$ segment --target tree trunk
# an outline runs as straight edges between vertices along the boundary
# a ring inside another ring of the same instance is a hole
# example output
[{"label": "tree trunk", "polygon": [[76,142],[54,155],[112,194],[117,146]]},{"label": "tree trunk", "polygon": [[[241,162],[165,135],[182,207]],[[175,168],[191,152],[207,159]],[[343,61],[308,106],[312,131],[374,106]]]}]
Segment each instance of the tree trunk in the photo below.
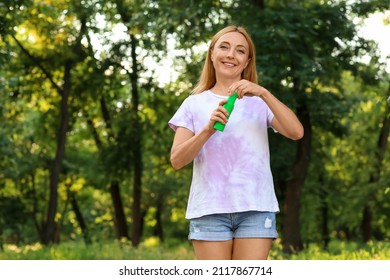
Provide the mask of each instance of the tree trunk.
[{"label": "tree trunk", "polygon": [[115,219],[115,223],[117,231],[118,239],[124,238],[129,239],[128,230],[126,221],[126,217],[124,212],[122,200],[120,195],[120,191],[119,182],[117,181],[112,181],[110,185],[110,193],[112,198],[114,209]]},{"label": "tree trunk", "polygon": [[[115,226],[118,238],[120,239],[123,238],[129,239],[128,229],[123,205],[120,193],[120,186],[118,181],[114,180],[110,182],[110,186],[109,188],[114,208]],[[116,139],[115,135],[112,128],[110,115],[105,99],[101,97],[100,102],[100,107],[105,124],[108,132],[108,137],[110,143],[110,139]],[[93,136],[97,147],[100,152],[103,148],[103,144],[97,132],[92,120],[87,117],[87,122],[92,131]],[[88,115],[85,111],[85,115],[88,116]]]},{"label": "tree trunk", "polygon": [[[383,120],[381,129],[377,144],[374,163],[374,170],[370,176],[369,183],[372,184],[378,182],[380,178],[381,167],[385,152],[387,148],[389,135],[390,135],[390,127],[389,106],[387,102],[386,104],[385,116]],[[363,242],[368,242],[372,237],[372,222],[373,216],[372,203],[376,198],[375,191],[366,201],[365,206],[363,210],[363,217],[361,225],[361,229],[363,240]]]},{"label": "tree trunk", "polygon": [[[136,50],[138,43],[134,34],[130,34],[131,57],[132,63],[132,70],[130,74],[130,78],[132,99],[132,103],[131,110],[133,131],[135,131],[134,136],[134,146],[132,151],[134,158],[133,171],[134,169],[133,186],[133,193],[132,218],[133,222],[132,231],[132,243],[135,247],[139,245],[142,232],[142,224],[141,199],[142,177],[142,135],[140,123],[140,119],[138,113],[139,102],[138,83],[138,66]],[[123,0],[115,0],[118,12],[120,15],[124,24],[130,27],[132,16],[131,12]]]},{"label": "tree trunk", "polygon": [[262,10],[264,10],[265,6],[265,0],[252,0],[254,5],[255,5],[261,9]]},{"label": "tree trunk", "polygon": [[367,203],[364,208],[363,211],[363,216],[362,220],[361,227],[363,242],[367,242],[371,239],[372,233],[372,220],[373,214],[370,205]]},{"label": "tree trunk", "polygon": [[142,229],[141,200],[142,176],[142,133],[140,124],[140,120],[138,112],[139,103],[138,80],[138,68],[137,57],[136,53],[137,43],[136,39],[134,35],[130,35],[131,44],[132,71],[130,74],[131,86],[132,100],[132,104],[131,108],[132,112],[132,122],[134,134],[134,150],[133,148],[134,162],[133,194],[132,221],[133,219],[132,236],[132,242],[133,246],[138,246],[140,242]]},{"label": "tree trunk", "polygon": [[4,251],[4,248],[3,244],[4,244],[3,229],[2,224],[0,224],[0,251]]},{"label": "tree trunk", "polygon": [[[46,220],[43,220],[41,239],[43,244],[47,244],[55,242],[56,226],[55,218],[58,205],[58,185],[64,156],[67,133],[69,126],[69,118],[68,103],[71,87],[71,72],[74,62],[74,57],[66,59],[64,65],[64,71],[63,86],[61,87],[55,83],[53,77],[40,62],[40,61],[30,54],[28,50],[19,42],[15,36],[11,34],[11,36],[26,55],[44,74],[61,97],[60,114],[60,123],[57,135],[57,144],[55,157],[50,170],[49,195],[49,202],[46,216]],[[73,53],[79,56],[80,60],[83,56],[81,49],[81,42],[82,36],[86,31],[86,18],[81,18],[80,21],[81,25],[79,35],[73,47]]]},{"label": "tree trunk", "polygon": [[73,212],[74,212],[79,225],[81,229],[84,241],[86,245],[87,245],[91,244],[91,240],[90,238],[88,229],[81,211],[77,202],[76,197],[74,192],[71,192],[70,195],[70,201],[72,208]]},{"label": "tree trunk", "polygon": [[[35,175],[33,171],[31,174],[32,195],[32,211],[31,215],[34,222],[34,224],[41,241],[43,241],[43,234],[42,223],[39,222],[37,216],[38,218],[38,198],[36,192],[36,190]],[[42,218],[40,221],[42,222]]]},{"label": "tree trunk", "polygon": [[286,182],[286,196],[284,208],[283,234],[282,238],[283,248],[283,252],[290,253],[302,250],[303,246],[300,234],[300,203],[301,193],[305,180],[309,165],[311,150],[311,145],[312,133],[310,117],[306,97],[299,89],[299,82],[294,82],[294,95],[301,98],[298,99],[297,115],[304,127],[305,132],[303,137],[298,143],[296,155],[292,170],[292,178]]},{"label": "tree trunk", "polygon": [[162,221],[163,203],[163,199],[162,195],[160,195],[156,206],[157,207],[155,215],[156,223],[156,225],[154,229],[154,234],[159,237],[160,241],[163,242],[164,242],[164,235]]},{"label": "tree trunk", "polygon": [[[322,218],[321,222],[322,224],[321,229],[322,227],[322,238],[324,246],[324,248],[328,248],[329,240],[330,242],[328,223],[328,209],[327,200],[326,202],[327,195],[326,191],[322,190],[320,190],[321,214]],[[322,180],[319,182],[322,183]]]},{"label": "tree trunk", "polygon": [[60,124],[57,136],[57,146],[55,158],[51,168],[50,177],[49,189],[50,193],[49,198],[49,203],[44,230],[44,236],[43,243],[46,244],[52,243],[55,241],[56,223],[55,218],[57,210],[58,202],[58,189],[59,177],[61,172],[63,159],[64,158],[65,146],[69,122],[68,101],[71,85],[71,77],[72,61],[68,59],[65,64],[64,77],[64,87],[61,93],[60,120]]},{"label": "tree trunk", "polygon": [[60,114],[60,126],[57,135],[57,147],[55,157],[50,171],[49,194],[49,203],[47,211],[46,219],[42,219],[42,223],[40,236],[43,244],[48,244],[54,242],[56,229],[55,217],[57,209],[58,190],[57,190],[65,147],[66,138],[66,134],[68,127],[68,121],[69,117],[68,110],[68,100],[70,88],[70,73],[72,66],[72,61],[70,60],[65,61],[64,78],[64,87],[62,88],[56,84],[52,76],[41,63],[40,61],[30,54],[28,50],[19,42],[15,36],[11,34],[11,36],[15,41],[22,51],[44,74],[61,97]]}]

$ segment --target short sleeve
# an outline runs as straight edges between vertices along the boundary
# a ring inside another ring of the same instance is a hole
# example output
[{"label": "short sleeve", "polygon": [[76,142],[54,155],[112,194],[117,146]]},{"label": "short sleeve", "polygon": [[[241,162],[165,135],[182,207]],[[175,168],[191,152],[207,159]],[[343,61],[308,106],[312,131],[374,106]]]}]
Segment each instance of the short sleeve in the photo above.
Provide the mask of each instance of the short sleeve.
[{"label": "short sleeve", "polygon": [[195,131],[193,119],[193,115],[191,111],[191,109],[189,105],[189,98],[186,98],[173,116],[168,122],[168,124],[175,132],[178,127],[183,127],[188,129],[193,132]]},{"label": "short sleeve", "polygon": [[272,127],[272,121],[274,117],[274,115],[270,108],[267,105],[267,126],[268,128]]}]

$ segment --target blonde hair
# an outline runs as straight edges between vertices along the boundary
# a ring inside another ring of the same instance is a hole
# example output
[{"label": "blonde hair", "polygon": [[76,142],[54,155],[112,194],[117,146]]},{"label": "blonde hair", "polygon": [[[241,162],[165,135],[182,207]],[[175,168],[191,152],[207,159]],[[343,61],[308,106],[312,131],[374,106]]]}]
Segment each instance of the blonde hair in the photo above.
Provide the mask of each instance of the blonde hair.
[{"label": "blonde hair", "polygon": [[216,42],[225,34],[231,32],[238,32],[242,34],[245,38],[248,43],[249,47],[249,57],[248,55],[249,62],[247,66],[242,73],[242,78],[250,81],[257,84],[257,73],[256,66],[255,49],[254,44],[248,32],[243,27],[235,26],[227,26],[215,34],[212,38],[210,44],[208,48],[207,55],[200,78],[197,84],[193,90],[192,90],[191,94],[197,94],[202,92],[211,88],[215,85],[216,81],[215,69],[211,60],[211,54]]}]

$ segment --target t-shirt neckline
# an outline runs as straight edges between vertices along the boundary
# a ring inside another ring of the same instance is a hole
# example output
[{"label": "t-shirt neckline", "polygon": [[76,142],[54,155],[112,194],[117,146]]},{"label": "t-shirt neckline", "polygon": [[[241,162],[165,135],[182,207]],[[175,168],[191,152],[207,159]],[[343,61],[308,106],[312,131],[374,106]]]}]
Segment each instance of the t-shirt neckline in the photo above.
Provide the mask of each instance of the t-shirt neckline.
[{"label": "t-shirt neckline", "polygon": [[213,96],[214,96],[221,99],[227,99],[228,97],[228,95],[220,95],[215,93],[210,90],[207,90],[207,92]]}]

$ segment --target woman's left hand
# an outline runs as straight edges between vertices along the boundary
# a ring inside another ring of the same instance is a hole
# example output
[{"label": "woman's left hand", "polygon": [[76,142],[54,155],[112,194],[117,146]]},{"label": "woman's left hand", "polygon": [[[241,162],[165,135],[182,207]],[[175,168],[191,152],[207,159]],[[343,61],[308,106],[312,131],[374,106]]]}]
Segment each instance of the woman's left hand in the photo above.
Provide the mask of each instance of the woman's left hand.
[{"label": "woman's left hand", "polygon": [[280,101],[274,96],[265,88],[261,86],[244,79],[236,82],[231,85],[228,90],[228,93],[231,94],[236,91],[239,99],[245,96],[257,96],[261,98],[268,105],[269,109],[273,112],[274,116],[272,123],[272,127],[280,133],[285,136],[291,139],[296,140],[301,139],[304,134],[304,128],[295,114],[292,110]]},{"label": "woman's left hand", "polygon": [[244,79],[234,83],[229,87],[228,92],[230,96],[233,92],[237,92],[238,98],[239,99],[243,98],[245,96],[251,96],[249,97],[256,96],[261,97],[266,94],[269,94],[269,91],[265,88],[259,85]]}]

